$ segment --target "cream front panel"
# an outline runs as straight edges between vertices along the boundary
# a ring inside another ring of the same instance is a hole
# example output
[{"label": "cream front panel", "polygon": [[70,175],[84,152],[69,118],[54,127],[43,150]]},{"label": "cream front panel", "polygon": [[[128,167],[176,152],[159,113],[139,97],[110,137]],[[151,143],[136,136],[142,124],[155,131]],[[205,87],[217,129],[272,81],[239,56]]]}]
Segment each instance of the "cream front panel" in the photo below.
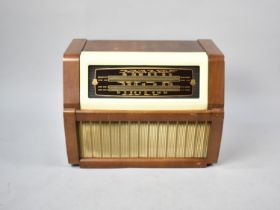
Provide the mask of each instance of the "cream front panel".
[{"label": "cream front panel", "polygon": [[[206,53],[202,52],[112,52],[82,51],[80,58],[80,104],[82,110],[203,110],[207,109],[208,101],[208,57]],[[200,66],[199,79],[199,98],[88,98],[88,65],[112,65],[153,66]]]}]

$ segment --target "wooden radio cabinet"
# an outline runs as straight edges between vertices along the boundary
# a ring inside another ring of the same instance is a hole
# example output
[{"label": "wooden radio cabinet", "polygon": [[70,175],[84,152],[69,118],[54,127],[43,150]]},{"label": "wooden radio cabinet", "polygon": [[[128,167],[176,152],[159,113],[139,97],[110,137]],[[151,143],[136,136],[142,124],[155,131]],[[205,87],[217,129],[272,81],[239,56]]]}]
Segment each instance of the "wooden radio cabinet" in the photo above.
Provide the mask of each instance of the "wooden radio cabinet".
[{"label": "wooden radio cabinet", "polygon": [[82,167],[204,167],[210,164],[216,163],[218,159],[222,133],[224,113],[224,57],[222,53],[211,40],[183,41],[121,41],[74,39],[64,53],[63,62],[64,122],[68,163]]}]

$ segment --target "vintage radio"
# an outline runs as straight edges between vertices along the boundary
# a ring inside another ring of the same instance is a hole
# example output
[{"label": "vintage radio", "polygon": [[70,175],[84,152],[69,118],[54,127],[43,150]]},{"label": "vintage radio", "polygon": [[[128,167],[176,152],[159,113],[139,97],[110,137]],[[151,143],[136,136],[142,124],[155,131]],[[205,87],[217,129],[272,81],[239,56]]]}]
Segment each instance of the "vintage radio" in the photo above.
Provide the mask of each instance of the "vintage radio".
[{"label": "vintage radio", "polygon": [[83,39],[74,39],[64,53],[63,64],[64,94],[64,121],[67,151],[69,163],[83,167],[204,167],[217,162],[221,140],[224,112],[224,56],[211,40],[183,41],[91,41]]}]

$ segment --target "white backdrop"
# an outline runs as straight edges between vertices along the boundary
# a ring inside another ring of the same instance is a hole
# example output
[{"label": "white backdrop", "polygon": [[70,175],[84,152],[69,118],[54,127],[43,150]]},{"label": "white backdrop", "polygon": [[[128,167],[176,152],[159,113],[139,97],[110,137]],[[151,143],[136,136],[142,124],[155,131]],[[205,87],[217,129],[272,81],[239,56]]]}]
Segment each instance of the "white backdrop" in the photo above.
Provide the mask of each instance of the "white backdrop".
[{"label": "white backdrop", "polygon": [[[0,127],[0,209],[116,209],[234,209],[279,209],[280,201],[280,171],[279,167],[280,155],[279,151],[280,143],[279,133],[280,81],[280,28],[279,1],[275,0],[258,1],[240,0],[231,1],[181,0],[166,1],[162,0],[153,0],[131,1],[127,0],[79,1],[72,0],[64,1],[51,0],[47,1],[30,0],[22,1],[7,1],[1,0],[0,5]],[[64,137],[62,111],[62,55],[72,38],[103,39],[167,39],[176,40],[210,38],[214,40],[226,56],[226,85],[225,122],[219,164],[204,169],[81,169],[67,165]]]}]

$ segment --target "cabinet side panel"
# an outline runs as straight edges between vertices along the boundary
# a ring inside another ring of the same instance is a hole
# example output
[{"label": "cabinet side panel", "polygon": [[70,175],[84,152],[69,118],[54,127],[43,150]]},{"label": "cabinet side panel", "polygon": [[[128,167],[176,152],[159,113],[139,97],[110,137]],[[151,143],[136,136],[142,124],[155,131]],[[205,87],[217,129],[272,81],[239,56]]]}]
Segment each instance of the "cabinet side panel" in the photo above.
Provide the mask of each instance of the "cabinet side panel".
[{"label": "cabinet side panel", "polygon": [[223,123],[223,119],[219,118],[217,118],[212,121],[212,123],[210,133],[208,148],[207,157],[207,164],[210,164],[217,163],[219,154],[221,141],[222,135]]},{"label": "cabinet side panel", "polygon": [[220,58],[219,59],[210,57],[209,60],[209,70],[208,91],[208,107],[209,109],[216,108],[223,108],[224,106],[224,60]]},{"label": "cabinet side panel", "polygon": [[78,109],[80,106],[80,93],[79,89],[80,73],[79,69],[80,67],[80,55],[86,43],[86,39],[74,39],[66,50],[64,54],[63,61],[63,88],[64,104],[64,108],[74,108]]},{"label": "cabinet side panel", "polygon": [[208,107],[209,109],[214,108],[223,108],[224,106],[224,79],[225,81],[224,68],[225,65],[224,60],[224,55],[214,43],[212,40],[198,40],[199,44],[204,48],[208,56],[209,61],[208,68],[208,76],[209,80],[208,81]]},{"label": "cabinet side panel", "polygon": [[68,162],[71,164],[78,164],[79,162],[79,151],[78,147],[77,130],[76,124],[75,109],[71,108],[65,108],[64,111],[64,126],[65,132],[66,146],[67,150]]},{"label": "cabinet side panel", "polygon": [[63,88],[64,104],[64,108],[74,108],[79,109],[80,107],[80,95],[79,82],[80,78],[79,65],[80,65],[79,60],[75,61],[64,61],[63,64]]}]

